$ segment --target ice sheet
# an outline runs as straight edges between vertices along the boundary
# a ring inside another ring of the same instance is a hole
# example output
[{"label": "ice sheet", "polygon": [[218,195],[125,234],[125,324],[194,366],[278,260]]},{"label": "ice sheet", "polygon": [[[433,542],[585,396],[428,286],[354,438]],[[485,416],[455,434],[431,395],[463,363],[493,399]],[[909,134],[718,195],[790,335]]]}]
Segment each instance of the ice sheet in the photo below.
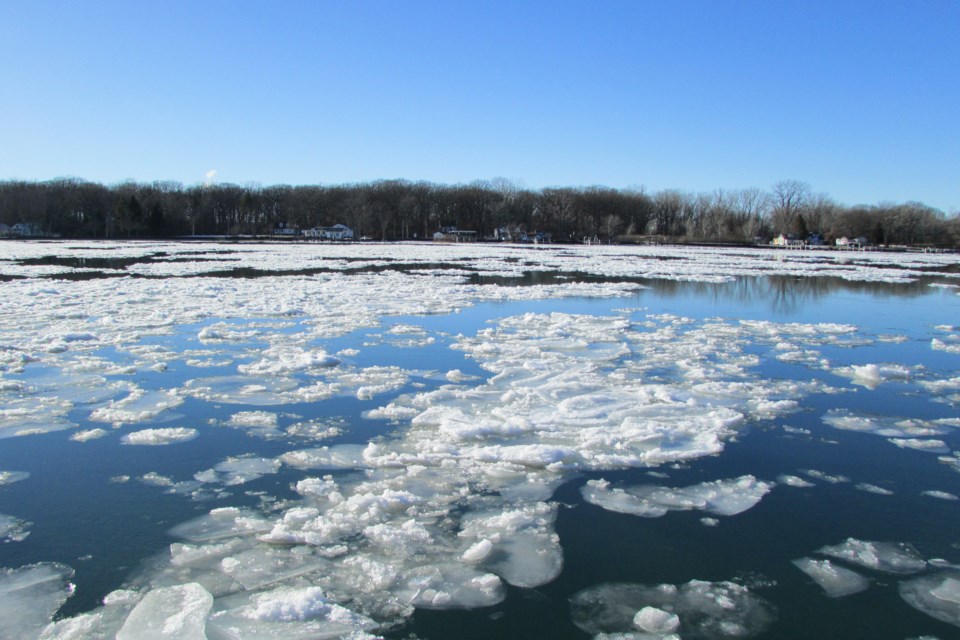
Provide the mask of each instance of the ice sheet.
[{"label": "ice sheet", "polygon": [[960,573],[953,571],[946,571],[902,582],[899,587],[900,595],[909,605],[934,618],[955,626],[960,627]]},{"label": "ice sheet", "polygon": [[33,640],[50,623],[55,613],[67,600],[73,592],[74,586],[69,582],[75,572],[69,567],[56,563],[39,563],[12,569],[0,569],[0,637],[12,640]]},{"label": "ice sheet", "polygon": [[166,445],[185,442],[195,439],[199,434],[198,430],[190,428],[178,427],[168,428],[145,429],[129,433],[121,437],[121,443],[129,445]]},{"label": "ice sheet", "polygon": [[910,544],[901,543],[864,541],[853,538],[849,538],[841,544],[823,547],[817,552],[873,570],[893,574],[912,574],[924,570],[928,564]]},{"label": "ice sheet", "polygon": [[673,510],[702,510],[716,515],[729,516],[739,514],[755,506],[774,487],[772,483],[758,481],[752,474],[738,478],[701,483],[687,487],[673,488],[651,485],[645,485],[623,488],[612,488],[606,480],[590,480],[580,490],[586,501],[612,511],[647,517],[660,517]]},{"label": "ice sheet", "polygon": [[590,634],[619,634],[640,631],[651,633],[656,637],[675,631],[681,638],[750,638],[763,633],[776,619],[776,610],[770,603],[750,592],[747,588],[732,582],[709,582],[694,580],[682,585],[663,584],[656,586],[622,583],[603,584],[580,591],[571,598],[571,613],[574,621],[579,628]]},{"label": "ice sheet", "polygon": [[866,590],[869,586],[869,581],[861,575],[849,569],[837,565],[828,560],[817,560],[809,558],[802,558],[793,561],[794,565],[817,583],[829,597],[837,598],[846,596]]}]

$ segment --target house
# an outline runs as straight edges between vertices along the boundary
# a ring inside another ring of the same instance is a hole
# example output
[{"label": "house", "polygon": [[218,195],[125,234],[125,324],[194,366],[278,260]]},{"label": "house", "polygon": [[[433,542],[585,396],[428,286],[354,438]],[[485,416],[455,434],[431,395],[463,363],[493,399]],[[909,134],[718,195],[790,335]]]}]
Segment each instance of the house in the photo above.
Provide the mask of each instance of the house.
[{"label": "house", "polygon": [[273,229],[273,235],[277,236],[290,237],[298,235],[298,230],[295,226],[283,223],[279,223],[276,228]]},{"label": "house", "polygon": [[813,232],[808,235],[806,242],[807,246],[813,247],[817,247],[824,246],[825,243],[823,237],[819,233]]},{"label": "house", "polygon": [[805,242],[793,234],[783,234],[781,233],[770,242],[772,246],[797,249],[805,247]]},{"label": "house", "polygon": [[303,234],[307,239],[321,240],[340,241],[352,240],[354,237],[354,233],[352,229],[342,224],[337,224],[330,227],[315,227],[304,231]]},{"label": "house", "polygon": [[455,227],[443,227],[441,230],[433,234],[433,240],[443,242],[476,242],[477,231],[469,230],[460,230]]},{"label": "house", "polygon": [[851,239],[846,236],[836,239],[835,244],[839,249],[856,250],[863,250],[869,243],[865,237],[858,237]]},{"label": "house", "polygon": [[12,237],[42,237],[44,234],[40,225],[33,223],[18,223],[9,228],[9,235]]}]

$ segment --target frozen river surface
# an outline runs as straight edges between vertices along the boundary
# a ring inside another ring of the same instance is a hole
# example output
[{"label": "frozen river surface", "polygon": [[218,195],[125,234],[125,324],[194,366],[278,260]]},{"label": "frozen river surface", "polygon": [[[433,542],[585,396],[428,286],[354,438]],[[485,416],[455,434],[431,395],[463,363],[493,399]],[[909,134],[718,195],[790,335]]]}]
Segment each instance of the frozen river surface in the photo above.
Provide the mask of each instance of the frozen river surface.
[{"label": "frozen river surface", "polygon": [[280,245],[196,243],[7,242],[0,245],[0,638],[202,638],[221,639],[374,638],[953,638],[960,627],[960,262],[952,255],[815,252],[656,247],[528,247],[426,244]]}]

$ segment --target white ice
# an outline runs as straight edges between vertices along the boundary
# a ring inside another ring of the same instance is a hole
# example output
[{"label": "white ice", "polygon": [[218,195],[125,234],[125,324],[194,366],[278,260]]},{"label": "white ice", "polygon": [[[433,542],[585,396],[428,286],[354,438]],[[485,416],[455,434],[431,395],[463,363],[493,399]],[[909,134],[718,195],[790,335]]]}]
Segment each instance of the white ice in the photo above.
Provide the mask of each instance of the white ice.
[{"label": "white ice", "polygon": [[7,485],[27,479],[30,475],[28,472],[15,471],[0,471],[0,486]]},{"label": "white ice", "polygon": [[853,538],[849,538],[841,544],[823,547],[817,552],[873,570],[893,574],[910,574],[919,572],[926,568],[927,563],[912,546],[903,543],[863,541]]},{"label": "white ice", "polygon": [[900,596],[909,604],[920,611],[936,619],[955,626],[960,627],[960,574],[955,571],[945,571],[902,582],[899,587]]},{"label": "white ice", "polygon": [[74,573],[72,569],[64,565],[56,563],[39,563],[12,569],[0,568],[0,637],[10,640],[34,640],[51,621],[54,615],[73,593],[74,587],[70,582]]},{"label": "white ice", "polygon": [[612,511],[647,517],[660,517],[673,510],[702,510],[716,515],[729,516],[739,514],[755,506],[774,487],[772,483],[758,481],[752,474],[738,478],[702,483],[686,487],[676,488],[648,485],[623,488],[611,488],[609,483],[604,480],[590,480],[580,490],[586,501]]},{"label": "white ice", "polygon": [[146,594],[131,612],[116,636],[116,640],[206,640],[205,629],[207,616],[213,605],[213,596],[196,582],[187,584],[155,589]]},{"label": "white ice", "polygon": [[571,614],[576,625],[584,631],[599,637],[637,637],[626,634],[639,630],[653,635],[645,637],[660,638],[675,631],[679,637],[717,638],[748,638],[761,634],[775,621],[776,613],[773,606],[741,585],[731,582],[710,582],[694,580],[682,585],[663,584],[654,586],[625,583],[601,584],[576,593],[571,599]]},{"label": "white ice", "polygon": [[185,442],[195,439],[200,433],[195,429],[180,427],[166,428],[145,429],[129,433],[121,437],[121,443],[129,445],[166,445]]},{"label": "white ice", "polygon": [[817,583],[829,597],[839,598],[866,590],[869,586],[869,581],[861,575],[849,569],[835,564],[829,560],[817,560],[809,558],[803,558],[792,561],[794,565]]}]

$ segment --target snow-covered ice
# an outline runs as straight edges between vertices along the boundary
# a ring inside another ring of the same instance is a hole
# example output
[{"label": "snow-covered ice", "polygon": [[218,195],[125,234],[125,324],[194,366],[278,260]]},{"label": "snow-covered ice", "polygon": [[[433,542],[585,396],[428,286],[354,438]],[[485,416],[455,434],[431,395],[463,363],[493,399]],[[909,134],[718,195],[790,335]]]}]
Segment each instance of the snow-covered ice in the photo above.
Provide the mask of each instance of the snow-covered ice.
[{"label": "snow-covered ice", "polygon": [[601,584],[579,592],[570,599],[572,617],[578,627],[590,634],[628,634],[637,630],[652,634],[655,639],[676,631],[680,638],[750,638],[762,633],[776,620],[776,610],[772,605],[743,586],[732,582],[710,582],[693,580],[683,585],[662,584],[655,586],[624,583]]},{"label": "snow-covered ice", "polygon": [[801,558],[793,561],[794,565],[817,583],[825,592],[829,596],[835,598],[847,596],[865,590],[869,587],[869,581],[863,576],[847,568],[837,565],[829,560],[817,560],[809,558]]},{"label": "snow-covered ice", "polygon": [[822,547],[818,553],[858,565],[873,570],[893,574],[912,574],[926,569],[927,563],[911,545],[903,543],[863,541],[853,538],[849,538],[841,544]]},{"label": "snow-covered ice", "polygon": [[165,445],[190,441],[197,437],[200,433],[196,429],[180,427],[172,428],[158,428],[141,430],[129,433],[121,437],[121,443],[131,445]]},{"label": "snow-covered ice", "polygon": [[716,515],[731,516],[744,512],[755,506],[774,487],[772,483],[760,481],[750,475],[739,478],[702,483],[688,487],[674,488],[651,485],[612,489],[606,480],[591,480],[580,490],[586,501],[612,511],[647,517],[660,517],[673,510],[702,510]]}]

